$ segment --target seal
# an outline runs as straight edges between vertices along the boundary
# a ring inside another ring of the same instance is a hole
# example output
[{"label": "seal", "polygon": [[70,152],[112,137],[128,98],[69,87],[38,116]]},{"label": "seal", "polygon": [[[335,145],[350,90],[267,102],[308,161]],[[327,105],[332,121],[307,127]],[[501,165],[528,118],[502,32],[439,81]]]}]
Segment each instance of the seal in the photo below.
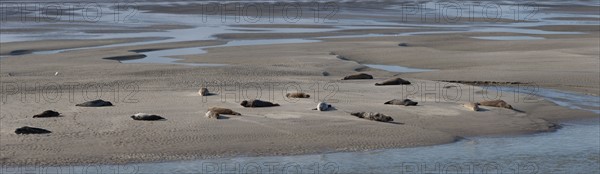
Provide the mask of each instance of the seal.
[{"label": "seal", "polygon": [[384,103],[384,104],[389,105],[396,105],[413,106],[417,106],[418,104],[418,102],[415,102],[409,99],[400,100],[398,99],[394,99],[389,101]]},{"label": "seal", "polygon": [[305,93],[299,92],[295,92],[297,93],[287,93],[286,96],[288,98],[310,98],[310,95]]},{"label": "seal", "polygon": [[470,102],[466,103],[462,106],[472,111],[481,111],[481,108],[480,108],[478,103],[475,103]]},{"label": "seal", "polygon": [[257,100],[251,100],[249,101],[245,100],[241,102],[240,105],[244,107],[254,107],[252,108],[261,107],[269,107],[280,106],[279,104],[273,103],[267,101]]},{"label": "seal", "polygon": [[162,117],[161,116],[149,114],[143,113],[138,113],[133,115],[130,117],[134,120],[143,121],[150,121],[162,120],[166,119]]},{"label": "seal", "polygon": [[45,129],[32,127],[24,126],[25,127],[17,128],[15,131],[16,134],[44,134],[53,133],[50,131]]},{"label": "seal", "polygon": [[483,106],[498,107],[500,108],[513,109],[513,107],[503,100],[493,100],[489,101],[485,101],[479,102],[476,104]]},{"label": "seal", "polygon": [[373,76],[368,74],[362,73],[358,73],[360,74],[355,74],[344,77],[342,80],[352,80],[369,79],[373,79]]},{"label": "seal", "polygon": [[213,107],[211,109],[210,107],[205,115],[206,117],[211,118],[219,119],[221,114],[228,115],[241,115],[241,114],[230,109],[225,108]]},{"label": "seal", "polygon": [[61,114],[57,112],[52,110],[47,110],[39,114],[33,116],[33,118],[40,118],[55,117],[59,117],[60,115]]},{"label": "seal", "polygon": [[204,88],[201,88],[198,92],[199,95],[202,96],[208,96],[212,94],[210,94],[208,89],[203,87]]},{"label": "seal", "polygon": [[76,104],[76,106],[83,107],[98,107],[113,106],[113,104],[111,102],[102,100],[92,100],[94,101],[83,102],[85,103]]},{"label": "seal", "polygon": [[354,112],[350,114],[357,117],[365,119],[374,121],[385,122],[389,122],[393,121],[393,117],[392,119],[391,117],[380,113],[364,112]]},{"label": "seal", "polygon": [[320,102],[319,104],[318,102],[317,108],[311,109],[314,110],[323,111],[327,111],[333,107],[329,104],[324,102]]},{"label": "seal", "polygon": [[389,79],[385,81],[378,83],[374,84],[377,86],[395,85],[409,85],[412,83],[410,82],[400,78],[391,78],[393,79]]}]

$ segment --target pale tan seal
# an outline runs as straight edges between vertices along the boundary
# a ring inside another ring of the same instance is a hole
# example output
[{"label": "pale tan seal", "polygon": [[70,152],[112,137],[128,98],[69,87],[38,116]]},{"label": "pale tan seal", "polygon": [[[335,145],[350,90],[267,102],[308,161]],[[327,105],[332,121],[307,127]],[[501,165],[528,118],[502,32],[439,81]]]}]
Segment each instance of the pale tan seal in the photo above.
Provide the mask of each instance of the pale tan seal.
[{"label": "pale tan seal", "polygon": [[476,103],[482,106],[498,107],[502,108],[513,109],[513,107],[503,100],[493,100],[489,101],[484,101]]},{"label": "pale tan seal", "polygon": [[213,107],[211,109],[210,107],[205,115],[206,117],[211,118],[217,119],[219,118],[221,114],[228,115],[241,115],[241,114],[230,109],[225,108]]},{"label": "pale tan seal", "polygon": [[203,87],[204,88],[201,88],[198,92],[199,95],[202,96],[206,96],[210,95],[210,94],[208,89]]},{"label": "pale tan seal", "polygon": [[310,95],[305,93],[299,92],[295,92],[297,93],[287,93],[286,96],[288,98],[310,98]]},{"label": "pale tan seal", "polygon": [[360,74],[355,74],[344,77],[342,80],[352,80],[369,79],[373,79],[373,76],[368,74],[362,73],[358,73]]},{"label": "pale tan seal", "polygon": [[478,103],[475,103],[470,102],[466,103],[462,106],[472,111],[481,111],[481,108],[480,108]]},{"label": "pale tan seal", "polygon": [[378,83],[374,84],[377,86],[394,85],[409,85],[412,83],[410,82],[400,78],[391,78],[393,79],[389,79],[385,81]]}]

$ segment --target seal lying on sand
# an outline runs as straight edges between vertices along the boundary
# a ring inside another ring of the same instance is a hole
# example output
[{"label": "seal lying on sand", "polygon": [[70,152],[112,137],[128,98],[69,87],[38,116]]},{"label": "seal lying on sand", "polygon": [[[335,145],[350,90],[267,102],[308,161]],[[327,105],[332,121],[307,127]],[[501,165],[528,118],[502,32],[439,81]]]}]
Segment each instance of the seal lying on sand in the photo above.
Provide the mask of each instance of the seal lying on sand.
[{"label": "seal lying on sand", "polygon": [[314,110],[323,111],[327,111],[333,107],[331,105],[324,102],[320,102],[319,104],[318,102],[317,108],[311,109]]},{"label": "seal lying on sand", "polygon": [[245,100],[241,102],[240,105],[244,107],[267,107],[280,106],[279,104],[273,103],[267,101],[255,100],[251,100],[249,101]]},{"label": "seal lying on sand", "polygon": [[209,96],[210,94],[207,88],[201,88],[198,92],[199,95],[202,96]]},{"label": "seal lying on sand", "polygon": [[413,106],[417,106],[418,102],[415,102],[409,99],[400,100],[398,99],[394,99],[389,101],[384,103],[384,104],[389,105],[396,105]]},{"label": "seal lying on sand", "polygon": [[225,108],[213,107],[211,109],[210,107],[205,115],[205,116],[209,118],[213,118],[217,119],[219,118],[221,114],[228,115],[241,115],[241,114],[230,109]]},{"label": "seal lying on sand", "polygon": [[32,127],[24,126],[25,127],[17,128],[15,131],[16,134],[44,134],[53,133],[50,131],[45,129]]},{"label": "seal lying on sand", "polygon": [[310,95],[305,93],[297,92],[295,93],[287,93],[286,96],[288,98],[310,98]]},{"label": "seal lying on sand", "polygon": [[393,79],[389,79],[383,82],[378,83],[374,84],[377,86],[394,85],[409,85],[412,83],[410,82],[400,78],[391,78]]},{"label": "seal lying on sand", "polygon": [[109,106],[113,106],[113,104],[111,102],[102,100],[93,100],[95,101],[90,101],[79,104],[76,104],[76,106],[83,107],[100,107]]},{"label": "seal lying on sand", "polygon": [[145,121],[150,121],[162,120],[166,119],[162,117],[161,116],[148,114],[144,113],[138,113],[133,115],[130,117],[134,120]]},{"label": "seal lying on sand", "polygon": [[47,110],[39,114],[33,116],[33,118],[40,118],[55,117],[59,117],[60,115],[61,114],[55,111],[49,110]]},{"label": "seal lying on sand", "polygon": [[365,119],[370,120],[382,122],[388,122],[393,121],[393,118],[390,117],[386,115],[380,113],[364,112],[354,112],[350,114],[357,117]]},{"label": "seal lying on sand", "polygon": [[502,108],[513,109],[513,107],[506,102],[502,100],[493,100],[489,101],[483,101],[476,104],[483,106],[498,107]]},{"label": "seal lying on sand", "polygon": [[373,76],[368,74],[362,73],[358,73],[360,74],[355,74],[344,77],[342,80],[350,80],[367,79],[373,79]]},{"label": "seal lying on sand", "polygon": [[463,106],[468,109],[474,111],[481,111],[481,108],[479,108],[479,104],[478,103],[474,103],[470,102],[463,105]]}]

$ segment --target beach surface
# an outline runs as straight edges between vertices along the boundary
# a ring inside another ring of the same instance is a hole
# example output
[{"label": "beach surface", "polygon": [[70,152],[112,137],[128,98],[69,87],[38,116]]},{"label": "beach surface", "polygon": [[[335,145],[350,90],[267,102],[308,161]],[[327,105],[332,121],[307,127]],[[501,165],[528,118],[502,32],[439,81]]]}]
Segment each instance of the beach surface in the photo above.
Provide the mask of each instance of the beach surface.
[{"label": "beach surface", "polygon": [[[184,160],[223,157],[309,154],[332,152],[427,146],[454,142],[463,137],[480,136],[501,136],[554,131],[561,120],[598,117],[596,113],[559,106],[534,94],[500,91],[495,88],[444,81],[486,82],[490,84],[514,83],[510,87],[528,89],[534,87],[562,90],[598,96],[600,92],[599,30],[597,25],[587,26],[538,26],[537,30],[570,32],[577,28],[583,34],[544,34],[542,40],[488,40],[474,38],[485,36],[520,36],[541,37],[536,34],[501,32],[471,32],[401,36],[401,34],[435,29],[376,28],[317,32],[275,33],[220,33],[212,40],[178,40],[143,44],[167,39],[160,37],[44,40],[1,43],[0,53],[6,55],[19,50],[41,51],[73,49],[49,54],[27,54],[1,57],[0,72],[3,90],[0,117],[0,163],[4,166],[97,164],[118,164],[138,162]],[[177,49],[200,49],[205,54],[184,54],[172,56],[178,64],[126,63],[127,60],[139,59],[151,51]],[[237,40],[281,39],[308,38],[321,40],[313,43],[293,43],[218,47]],[[503,99],[516,109],[482,107],[483,111],[475,112],[463,107],[464,103]],[[378,112],[391,116],[394,120],[391,124],[352,117],[349,112]],[[225,107],[240,112],[242,116],[227,116],[218,120],[204,117],[209,107]],[[431,70],[412,73],[386,71],[369,67],[364,64],[392,65]],[[269,108],[243,108],[239,102],[258,98],[282,105]],[[21,126],[41,127],[53,132],[46,135],[18,135],[13,132]],[[137,112],[162,115],[167,120],[152,122],[134,121],[129,117]],[[96,99],[110,100],[116,106],[97,108],[75,107],[76,104]],[[377,86],[373,84],[395,77],[406,79],[413,84],[404,86]],[[419,102],[418,107],[383,105],[388,100],[406,98]],[[273,24],[273,28],[330,29],[329,25],[289,25]],[[371,80],[340,80],[345,76],[357,73],[367,73],[376,77]],[[399,36],[320,38],[341,35],[384,34],[392,32]],[[31,118],[45,110],[56,110],[63,116],[55,118]],[[321,112],[312,110],[322,100],[335,106],[333,111]],[[312,96],[306,99],[289,99],[284,95],[291,92],[305,92]],[[199,97],[198,90],[204,86],[217,95]],[[251,32],[271,25],[240,25]],[[161,30],[189,28],[188,26],[151,27]],[[125,44],[112,47],[100,47],[107,44]]]}]

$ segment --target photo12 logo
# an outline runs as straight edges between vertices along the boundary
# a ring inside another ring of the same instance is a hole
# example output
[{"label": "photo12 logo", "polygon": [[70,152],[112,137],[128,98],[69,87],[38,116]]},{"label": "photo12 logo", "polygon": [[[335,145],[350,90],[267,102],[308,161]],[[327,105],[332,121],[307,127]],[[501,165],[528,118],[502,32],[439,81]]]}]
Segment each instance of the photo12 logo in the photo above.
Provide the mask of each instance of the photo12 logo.
[{"label": "photo12 logo", "polygon": [[74,82],[54,83],[56,82],[42,83],[40,82],[32,83],[1,82],[1,102],[6,103],[13,102],[46,104],[62,102],[66,101],[70,103],[75,103],[83,101],[88,101],[100,99],[110,100],[116,103],[135,103],[139,102],[137,95],[140,91],[140,86],[134,83],[113,83],[109,84],[99,83],[84,83]]},{"label": "photo12 logo", "polygon": [[41,1],[27,1],[23,2],[17,1],[11,2],[0,2],[0,22],[41,23],[55,23],[59,22],[82,23],[96,23],[100,22],[111,23],[136,23],[140,22],[137,16],[139,12],[137,2],[128,2],[100,3],[91,1],[73,2]]}]

